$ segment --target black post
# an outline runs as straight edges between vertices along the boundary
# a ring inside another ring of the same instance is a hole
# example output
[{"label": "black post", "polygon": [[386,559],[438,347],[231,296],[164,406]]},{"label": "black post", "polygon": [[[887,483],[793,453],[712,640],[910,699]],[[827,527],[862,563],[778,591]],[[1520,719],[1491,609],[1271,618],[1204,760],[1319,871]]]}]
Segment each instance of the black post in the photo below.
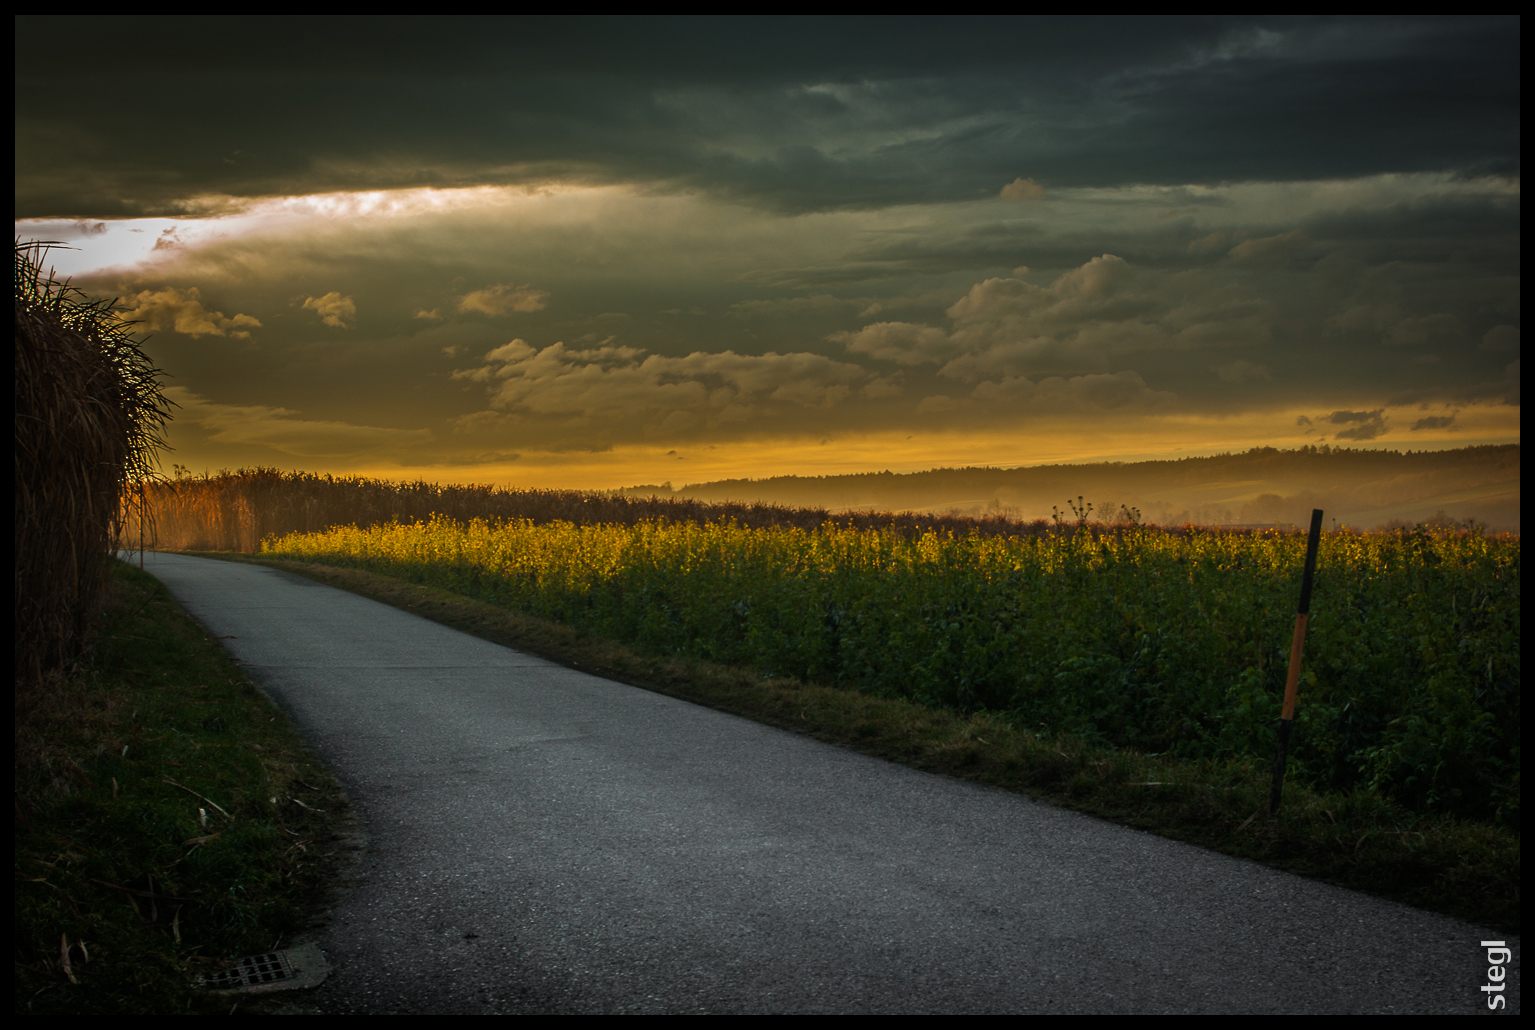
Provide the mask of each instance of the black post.
[{"label": "black post", "polygon": [[1289,740],[1292,728],[1313,580],[1323,515],[1322,509],[1314,509],[1312,513],[1301,591],[1294,631],[1284,699],[1278,732],[1278,743],[1269,808],[1271,813],[1276,813],[1280,806]]}]

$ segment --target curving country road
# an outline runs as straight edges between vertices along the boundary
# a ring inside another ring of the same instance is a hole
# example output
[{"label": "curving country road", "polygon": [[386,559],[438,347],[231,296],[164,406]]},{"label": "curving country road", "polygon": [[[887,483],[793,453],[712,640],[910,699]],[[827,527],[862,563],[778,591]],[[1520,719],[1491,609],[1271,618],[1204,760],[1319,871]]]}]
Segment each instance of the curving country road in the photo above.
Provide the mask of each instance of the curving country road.
[{"label": "curving country road", "polygon": [[[266,567],[151,553],[145,565],[248,671],[290,714],[348,790],[370,839],[353,888],[317,939],[336,969],[308,1003],[327,1013],[716,1012],[1485,1012],[1483,940],[1505,935],[1135,831],[986,787],[927,774],[543,661],[358,596]],[[1504,994],[1519,1011],[1517,971]]]}]

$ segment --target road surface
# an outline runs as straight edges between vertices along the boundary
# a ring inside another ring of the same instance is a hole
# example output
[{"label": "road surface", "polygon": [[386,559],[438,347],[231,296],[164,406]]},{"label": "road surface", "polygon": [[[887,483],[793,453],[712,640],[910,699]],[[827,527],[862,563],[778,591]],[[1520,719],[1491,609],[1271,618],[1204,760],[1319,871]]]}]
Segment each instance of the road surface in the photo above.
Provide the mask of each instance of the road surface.
[{"label": "road surface", "polygon": [[[921,772],[518,653],[348,592],[265,567],[151,553],[145,564],[290,715],[347,788],[369,838],[354,887],[316,938],[336,968],[305,1004],[328,1013],[710,1012],[1482,1012],[1487,965],[1480,941],[1505,935],[1119,826],[994,789]],[[1518,1009],[1517,970],[1504,995]]]}]

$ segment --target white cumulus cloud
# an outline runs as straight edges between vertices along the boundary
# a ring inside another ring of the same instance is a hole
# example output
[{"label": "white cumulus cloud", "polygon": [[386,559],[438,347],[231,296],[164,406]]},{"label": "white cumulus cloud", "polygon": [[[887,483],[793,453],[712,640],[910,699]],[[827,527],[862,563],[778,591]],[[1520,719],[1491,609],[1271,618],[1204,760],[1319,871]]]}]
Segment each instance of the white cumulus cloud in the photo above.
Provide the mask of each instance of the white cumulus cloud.
[{"label": "white cumulus cloud", "polygon": [[852,352],[905,365],[937,364],[939,376],[970,381],[1028,375],[1052,365],[1094,363],[1135,353],[1203,348],[1249,348],[1270,343],[1273,314],[1266,304],[1235,294],[1228,288],[1188,281],[1172,286],[1143,284],[1137,270],[1116,255],[1104,254],[1064,273],[1043,287],[1016,276],[991,278],[976,284],[945,312],[953,323],[948,329],[920,323],[883,322],[830,336]]},{"label": "white cumulus cloud", "polygon": [[454,377],[487,384],[492,406],[540,415],[564,415],[583,421],[601,418],[639,419],[658,431],[684,430],[700,425],[741,421],[766,411],[832,407],[849,396],[857,383],[871,377],[863,368],[810,353],[748,355],[698,352],[682,357],[671,357],[609,342],[588,349],[569,348],[563,342],[539,349],[519,338],[487,353],[483,366],[454,372]]},{"label": "white cumulus cloud", "polygon": [[185,290],[171,289],[143,291],[129,297],[117,313],[124,319],[143,323],[149,330],[170,331],[194,337],[206,335],[249,338],[248,328],[260,327],[262,323],[251,315],[239,314],[226,318],[221,311],[208,311],[202,304],[199,289],[192,287]]},{"label": "white cumulus cloud", "polygon": [[461,298],[456,308],[460,312],[476,312],[493,316],[536,312],[544,309],[549,295],[548,291],[533,288],[527,284],[515,287],[508,284],[499,284],[469,293]]},{"label": "white cumulus cloud", "polygon": [[1027,179],[1020,177],[1002,187],[999,194],[1001,199],[1015,202],[1042,198],[1046,192],[1045,187],[1031,178]]},{"label": "white cumulus cloud", "polygon": [[307,297],[300,306],[304,309],[312,310],[321,316],[322,324],[336,328],[350,328],[356,318],[356,307],[352,297],[342,296],[339,292],[331,291],[319,297]]}]

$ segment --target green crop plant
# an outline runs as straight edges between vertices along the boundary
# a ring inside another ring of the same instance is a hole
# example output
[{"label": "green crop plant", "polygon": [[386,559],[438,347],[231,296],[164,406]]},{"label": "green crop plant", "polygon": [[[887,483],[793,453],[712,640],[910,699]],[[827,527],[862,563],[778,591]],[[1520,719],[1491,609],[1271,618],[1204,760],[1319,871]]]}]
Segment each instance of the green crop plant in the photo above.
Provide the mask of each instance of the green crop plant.
[{"label": "green crop plant", "polygon": [[[1080,523],[1086,507],[1077,505],[1078,522],[1041,535],[1005,537],[823,526],[819,529],[649,522],[628,525],[434,520],[292,535],[264,543],[271,556],[372,571],[454,591],[631,644],[651,653],[683,655],[967,713],[990,712],[1017,726],[1182,760],[1271,759],[1305,537],[1278,533],[1162,532],[1134,526],[1105,532]],[[1519,798],[1519,538],[1420,530],[1385,534],[1327,533],[1321,549],[1289,776],[1318,790],[1370,790],[1414,808],[1517,825]]]}]

